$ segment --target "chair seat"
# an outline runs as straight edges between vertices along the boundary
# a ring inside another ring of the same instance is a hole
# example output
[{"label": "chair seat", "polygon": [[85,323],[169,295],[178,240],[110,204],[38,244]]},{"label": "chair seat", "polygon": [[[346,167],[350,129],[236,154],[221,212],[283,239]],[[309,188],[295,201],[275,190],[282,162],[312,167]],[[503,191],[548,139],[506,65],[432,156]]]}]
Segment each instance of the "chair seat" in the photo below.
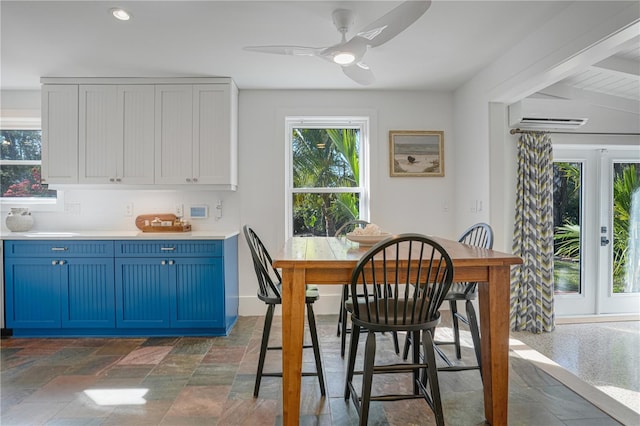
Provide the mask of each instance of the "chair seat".
[{"label": "chair seat", "polygon": [[[416,324],[416,330],[424,330],[436,327],[440,322],[440,317],[439,312],[437,318],[430,322],[425,308],[421,315],[418,311],[413,317],[409,314],[408,322],[402,323],[405,312],[412,312],[414,305],[412,299],[406,302],[402,301],[385,308],[385,302],[381,300],[377,302],[378,306],[376,311],[375,302],[369,302],[369,312],[373,312],[371,316],[367,315],[367,303],[365,298],[357,297],[360,315],[357,320],[358,324],[371,330],[394,331],[395,327],[402,331],[413,331],[412,324]],[[353,301],[350,297],[345,303],[345,307],[348,312],[353,313]],[[375,312],[385,312],[386,316],[380,316],[376,318]]]}]

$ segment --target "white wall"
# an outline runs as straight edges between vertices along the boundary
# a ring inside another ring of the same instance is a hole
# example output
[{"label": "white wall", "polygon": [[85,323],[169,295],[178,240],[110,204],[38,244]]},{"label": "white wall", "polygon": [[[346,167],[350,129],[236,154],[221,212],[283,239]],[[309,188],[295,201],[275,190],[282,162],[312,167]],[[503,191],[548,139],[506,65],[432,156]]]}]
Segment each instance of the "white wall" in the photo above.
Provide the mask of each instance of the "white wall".
[{"label": "white wall", "polygon": [[[455,155],[457,167],[455,192],[456,196],[456,224],[460,225],[481,218],[489,220],[496,234],[494,248],[510,252],[511,246],[515,200],[516,136],[509,135],[506,106],[557,82],[609,56],[615,47],[637,36],[639,30],[640,12],[636,2],[569,2],[565,10],[545,22],[541,21],[539,29],[529,34],[454,93],[454,129],[457,141]],[[627,131],[638,126],[638,114],[621,114],[600,109],[592,111],[594,121],[585,126],[584,131]],[[475,214],[464,207],[477,197],[488,197],[491,209]],[[637,143],[637,137],[628,143]]]},{"label": "white wall", "polygon": [[[285,232],[284,209],[285,183],[284,118],[288,115],[334,115],[371,116],[370,160],[371,166],[371,221],[393,233],[413,231],[454,238],[457,233],[453,215],[454,205],[453,189],[456,166],[453,155],[456,139],[452,127],[452,96],[447,93],[393,91],[277,91],[241,90],[239,104],[239,159],[239,187],[241,223],[252,226],[267,246],[275,250],[283,244]],[[445,178],[390,178],[388,130],[445,130]],[[241,305],[240,310],[243,315],[264,311],[264,307],[255,298],[256,282],[246,243],[241,241],[239,251],[239,265]],[[340,287],[333,286],[321,288],[322,297],[316,309],[320,313],[338,313]]]},{"label": "white wall", "polygon": [[[363,115],[371,117],[370,159],[371,163],[371,221],[394,233],[412,231],[454,238],[458,232],[454,219],[454,178],[457,165],[454,159],[455,135],[453,131],[452,98],[450,93],[396,91],[277,91],[241,90],[239,102],[239,184],[237,192],[66,189],[64,195],[65,210],[54,212],[34,212],[34,231],[107,230],[135,230],[135,216],[147,213],[173,212],[176,204],[207,204],[213,208],[217,199],[223,200],[223,218],[218,221],[212,218],[191,222],[194,230],[241,230],[242,225],[251,224],[271,250],[275,252],[284,240],[285,141],[284,122],[285,115]],[[389,176],[389,130],[444,130],[445,143],[445,177],[431,178],[402,178]],[[264,303],[257,301],[255,275],[244,238],[240,235],[239,253],[240,315],[264,314]],[[2,109],[39,109],[40,99],[32,92],[3,92]],[[317,313],[337,313],[340,287],[323,287]],[[126,203],[134,203],[134,212],[132,217],[124,216]],[[8,232],[2,220],[2,234]]]}]

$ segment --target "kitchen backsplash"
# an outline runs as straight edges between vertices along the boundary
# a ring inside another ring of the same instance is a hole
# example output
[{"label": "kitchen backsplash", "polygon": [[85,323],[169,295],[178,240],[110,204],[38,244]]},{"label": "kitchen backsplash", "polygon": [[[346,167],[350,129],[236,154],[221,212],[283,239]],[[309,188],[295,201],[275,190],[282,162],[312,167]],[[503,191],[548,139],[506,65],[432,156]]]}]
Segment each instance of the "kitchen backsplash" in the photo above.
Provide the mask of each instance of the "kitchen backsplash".
[{"label": "kitchen backsplash", "polygon": [[[63,200],[55,210],[52,206],[46,209],[36,206],[24,204],[3,205],[1,209],[2,215],[1,226],[3,236],[11,233],[6,226],[5,220],[11,207],[29,207],[35,220],[31,231],[46,232],[94,230],[136,230],[135,220],[138,215],[160,213],[178,214],[182,208],[184,219],[191,223],[193,230],[239,229],[239,205],[237,193],[233,192],[157,190],[64,190]],[[190,207],[202,207],[209,217],[194,219],[190,217]],[[222,209],[216,209],[219,199]],[[216,217],[217,212],[221,212],[221,218]]]}]

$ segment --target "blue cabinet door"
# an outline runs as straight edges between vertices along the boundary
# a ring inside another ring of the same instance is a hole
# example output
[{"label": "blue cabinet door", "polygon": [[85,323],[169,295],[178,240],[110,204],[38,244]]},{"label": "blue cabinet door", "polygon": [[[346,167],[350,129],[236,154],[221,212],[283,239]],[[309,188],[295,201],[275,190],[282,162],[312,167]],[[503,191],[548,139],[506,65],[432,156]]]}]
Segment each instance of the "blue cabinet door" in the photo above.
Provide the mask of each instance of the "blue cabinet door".
[{"label": "blue cabinet door", "polygon": [[223,326],[225,315],[224,310],[225,304],[223,258],[216,258],[177,258],[171,261],[170,274],[171,326],[175,328],[189,328],[208,327],[215,328]]},{"label": "blue cabinet door", "polygon": [[153,258],[116,258],[115,263],[116,271],[115,275],[116,285],[116,327],[121,328],[168,328],[170,324],[169,279],[169,265],[167,259]]},{"label": "blue cabinet door", "polygon": [[60,328],[61,324],[60,297],[61,284],[64,270],[57,262],[53,264],[51,259],[41,258],[5,258],[5,285],[6,327],[11,328]]},{"label": "blue cabinet door", "polygon": [[65,273],[61,291],[62,327],[73,328],[115,328],[115,299],[114,276],[114,263],[113,258],[69,258],[64,263]]}]

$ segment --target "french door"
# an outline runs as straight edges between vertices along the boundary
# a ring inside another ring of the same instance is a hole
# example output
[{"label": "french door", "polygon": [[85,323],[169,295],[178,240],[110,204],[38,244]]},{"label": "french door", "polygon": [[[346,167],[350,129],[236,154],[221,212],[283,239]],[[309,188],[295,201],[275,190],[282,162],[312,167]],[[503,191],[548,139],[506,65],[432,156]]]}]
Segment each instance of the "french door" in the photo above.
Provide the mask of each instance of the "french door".
[{"label": "french door", "polygon": [[636,149],[554,148],[554,228],[555,252],[554,265],[555,309],[558,316],[634,313],[640,313],[640,152]]}]

